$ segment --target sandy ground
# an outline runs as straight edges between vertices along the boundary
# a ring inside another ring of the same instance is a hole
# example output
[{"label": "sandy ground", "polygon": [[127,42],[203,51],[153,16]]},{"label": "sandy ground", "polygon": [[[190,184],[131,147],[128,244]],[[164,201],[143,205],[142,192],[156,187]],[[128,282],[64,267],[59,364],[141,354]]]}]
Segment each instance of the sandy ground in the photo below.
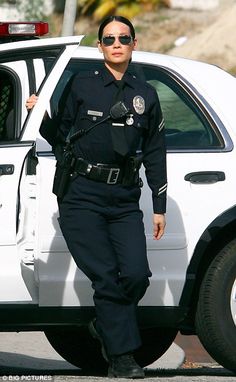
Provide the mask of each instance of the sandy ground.
[{"label": "sandy ground", "polygon": [[[158,51],[178,56],[189,58],[196,59],[218,65],[226,70],[236,74],[236,46],[235,42],[236,34],[236,0],[220,0],[220,5],[213,10],[205,11],[192,11],[161,9],[155,14],[147,14],[134,20],[137,26],[142,22],[143,25],[139,33],[139,48],[143,50]],[[179,46],[176,46],[181,40],[186,42]]]},{"label": "sandy ground", "polygon": [[222,7],[220,12],[217,12],[212,22],[202,30],[190,37],[184,45],[170,50],[169,53],[175,55],[196,59],[216,64],[223,68],[236,74],[236,46],[235,42],[236,32],[236,2],[228,0],[228,6]]}]

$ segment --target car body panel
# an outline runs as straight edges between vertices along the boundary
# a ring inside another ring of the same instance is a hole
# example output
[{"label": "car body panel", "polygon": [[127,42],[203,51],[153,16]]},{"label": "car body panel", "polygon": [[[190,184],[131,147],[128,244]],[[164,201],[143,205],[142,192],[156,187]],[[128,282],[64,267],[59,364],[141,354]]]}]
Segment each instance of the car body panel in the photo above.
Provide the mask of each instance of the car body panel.
[{"label": "car body panel", "polygon": [[[134,51],[133,62],[142,62],[160,66],[181,79],[182,83],[191,90],[214,120],[216,119],[221,128],[226,147],[219,150],[204,153],[192,152],[168,152],[168,201],[166,233],[160,241],[154,241],[152,237],[152,214],[151,193],[145,181],[144,169],[141,176],[144,181],[141,200],[141,207],[144,212],[144,218],[148,249],[148,256],[153,275],[151,279],[151,284],[140,304],[144,306],[178,306],[184,285],[188,266],[195,247],[204,229],[220,214],[234,203],[234,195],[228,198],[221,198],[225,188],[234,187],[235,183],[227,172],[225,181],[208,184],[193,184],[184,180],[185,174],[201,171],[224,171],[232,162],[232,143],[225,131],[223,123],[215,112],[209,98],[206,102],[207,92],[199,93],[200,87],[196,89],[189,75],[185,77],[183,73],[174,60],[161,56]],[[50,192],[52,184],[47,188],[43,184],[42,177],[38,182],[45,197],[38,197],[41,202],[39,212],[45,210],[46,218],[41,221],[39,229],[40,241],[36,267],[40,281],[39,304],[48,306],[53,305],[74,306],[93,305],[92,297],[90,293],[84,291],[85,286],[90,289],[90,284],[86,277],[77,269],[72,259],[68,255],[66,246],[61,235],[57,221],[58,216],[56,203],[54,195],[47,197],[47,205],[41,203]],[[79,47],[75,53],[74,57],[81,58],[101,59],[101,55],[94,49]],[[39,162],[43,169],[42,175],[54,159],[47,155],[39,156],[47,150],[38,141]],[[53,206],[53,220],[51,225],[48,213],[50,216],[50,206]],[[51,269],[59,268],[58,275],[54,274],[52,281]],[[222,163],[222,150],[228,151]],[[230,76],[231,88],[234,84],[235,80]],[[202,68],[208,65],[199,63],[197,67]],[[219,72],[223,82],[223,77],[229,75]],[[208,213],[200,216],[200,209]],[[212,70],[218,73],[218,68],[213,67]],[[50,223],[45,227],[45,221]],[[219,201],[216,207],[215,200]],[[50,294],[45,293],[50,289]],[[217,78],[217,73],[213,79]],[[181,62],[185,60],[176,60]]]},{"label": "car body panel", "polygon": [[[21,86],[21,134],[18,144],[1,146],[1,164],[8,163],[15,165],[14,177],[0,176],[2,186],[0,219],[6,223],[0,239],[2,248],[14,247],[14,265],[19,263],[16,280],[25,288],[24,292],[16,293],[15,300],[9,295],[9,301],[34,303],[42,307],[64,307],[93,306],[91,283],[77,268],[69,253],[59,227],[56,196],[51,192],[56,160],[49,145],[38,133],[45,111],[50,112],[50,99],[71,57],[75,60],[90,60],[92,64],[102,60],[102,56],[95,48],[75,47],[82,37],[74,38],[50,39],[4,44],[0,50],[3,55],[2,65],[18,75]],[[164,237],[159,242],[152,239],[152,213],[151,192],[145,180],[144,168],[140,171],[144,183],[140,204],[144,212],[144,219],[148,250],[148,256],[153,275],[150,287],[139,305],[174,307],[179,305],[186,279],[187,270],[195,249],[202,234],[215,218],[235,204],[234,191],[236,184],[234,165],[234,150],[236,114],[232,96],[235,88],[235,78],[215,66],[184,59],[144,52],[133,52],[133,63],[139,68],[146,66],[163,74],[178,91],[185,96],[195,112],[202,116],[212,130],[217,130],[222,144],[216,147],[181,149],[169,147],[167,160],[168,170],[168,186],[167,225]],[[34,56],[33,60],[35,88],[39,96],[38,103],[29,114],[25,109],[25,99],[29,96],[30,88],[28,81],[29,72],[24,61],[31,52],[56,46],[61,48],[62,54],[55,62],[51,70],[47,74],[42,58]],[[203,171],[221,172],[226,175],[223,181],[193,183],[185,179],[186,175]],[[27,173],[26,166],[32,161],[31,154],[37,159],[35,174]],[[21,60],[14,61],[18,47]],[[6,57],[9,52],[12,62],[7,62]],[[14,220],[17,224],[11,225]],[[14,157],[14,161],[9,160]]]},{"label": "car body panel", "polygon": [[79,36],[70,36],[50,38],[25,40],[13,42],[5,43],[0,45],[0,49],[1,55],[7,51],[8,57],[11,52],[13,52],[15,57],[18,57],[20,54],[22,50],[23,52],[25,57],[27,58],[28,51],[33,49],[36,48],[46,48],[50,46],[55,48],[57,46],[63,46],[61,47],[71,44],[79,44],[82,39],[85,36],[81,35],[77,35]]}]

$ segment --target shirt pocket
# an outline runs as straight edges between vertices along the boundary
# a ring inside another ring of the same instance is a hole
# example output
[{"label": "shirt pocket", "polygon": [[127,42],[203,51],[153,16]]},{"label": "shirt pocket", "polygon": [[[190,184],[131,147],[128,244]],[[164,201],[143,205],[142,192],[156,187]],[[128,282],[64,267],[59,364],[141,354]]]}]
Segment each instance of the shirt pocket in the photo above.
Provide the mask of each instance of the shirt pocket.
[{"label": "shirt pocket", "polygon": [[139,115],[135,114],[133,118],[134,118],[134,123],[133,125],[136,130],[142,133],[143,132],[148,129],[148,116],[146,115]]},{"label": "shirt pocket", "polygon": [[131,150],[136,150],[140,145],[141,139],[145,134],[148,128],[148,117],[145,115],[134,115],[130,118],[133,118],[133,123],[128,125],[126,121],[126,137]]},{"label": "shirt pocket", "polygon": [[90,128],[92,132],[94,126],[95,129],[95,125],[99,125],[103,121],[104,117],[102,112],[95,111],[82,109],[80,113],[79,117],[77,121],[77,129],[82,129],[86,131],[90,130]]}]

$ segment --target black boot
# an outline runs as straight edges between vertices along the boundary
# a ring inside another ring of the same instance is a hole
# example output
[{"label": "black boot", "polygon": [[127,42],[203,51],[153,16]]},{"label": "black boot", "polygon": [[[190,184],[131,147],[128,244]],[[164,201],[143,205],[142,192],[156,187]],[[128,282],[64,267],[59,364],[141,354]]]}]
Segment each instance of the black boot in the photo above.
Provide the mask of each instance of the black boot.
[{"label": "black boot", "polygon": [[101,337],[96,328],[96,319],[94,319],[89,323],[88,328],[90,333],[92,337],[100,342],[101,347],[101,351],[104,359],[108,362],[108,357],[105,349],[105,345],[104,345],[102,337]]},{"label": "black boot", "polygon": [[144,378],[145,376],[143,369],[137,364],[132,354],[124,354],[122,355],[114,356],[110,358],[108,373],[108,377],[133,378],[133,379],[140,378]]}]

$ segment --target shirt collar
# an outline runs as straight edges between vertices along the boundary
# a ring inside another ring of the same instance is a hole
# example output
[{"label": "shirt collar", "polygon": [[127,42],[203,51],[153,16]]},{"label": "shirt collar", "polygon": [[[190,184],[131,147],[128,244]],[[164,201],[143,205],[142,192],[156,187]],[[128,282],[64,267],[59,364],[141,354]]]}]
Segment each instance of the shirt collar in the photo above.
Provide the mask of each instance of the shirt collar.
[{"label": "shirt collar", "polygon": [[[105,87],[106,86],[111,84],[111,83],[116,81],[113,75],[112,74],[106,66],[104,66],[102,73],[102,75]],[[134,76],[127,71],[126,71],[122,79],[127,85],[133,88],[134,88],[133,79],[134,81]]]}]

